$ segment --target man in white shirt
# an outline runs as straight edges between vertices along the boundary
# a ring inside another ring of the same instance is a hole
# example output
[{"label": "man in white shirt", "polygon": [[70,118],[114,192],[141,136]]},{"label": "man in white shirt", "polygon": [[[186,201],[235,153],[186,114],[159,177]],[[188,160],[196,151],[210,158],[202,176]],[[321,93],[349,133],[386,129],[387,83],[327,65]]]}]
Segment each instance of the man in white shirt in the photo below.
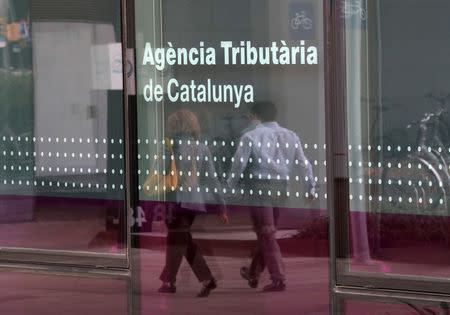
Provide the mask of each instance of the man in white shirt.
[{"label": "man in white shirt", "polygon": [[[230,189],[236,189],[240,186],[244,193],[254,196],[251,209],[251,216],[254,230],[257,235],[257,245],[250,268],[245,267],[241,268],[241,275],[249,281],[249,285],[255,288],[258,284],[259,276],[266,264],[270,274],[272,283],[264,287],[262,291],[282,291],[286,290],[285,279],[285,272],[280,249],[275,237],[276,229],[276,222],[278,215],[278,207],[282,207],[289,196],[291,182],[300,178],[306,178],[306,183],[309,198],[314,198],[316,185],[313,175],[311,166],[303,152],[301,143],[297,135],[292,131],[279,126],[276,120],[277,110],[274,104],[269,102],[260,102],[253,105],[250,110],[252,120],[261,122],[243,134],[239,142],[227,182]],[[295,176],[296,171],[300,171],[303,175],[299,177]]]}]

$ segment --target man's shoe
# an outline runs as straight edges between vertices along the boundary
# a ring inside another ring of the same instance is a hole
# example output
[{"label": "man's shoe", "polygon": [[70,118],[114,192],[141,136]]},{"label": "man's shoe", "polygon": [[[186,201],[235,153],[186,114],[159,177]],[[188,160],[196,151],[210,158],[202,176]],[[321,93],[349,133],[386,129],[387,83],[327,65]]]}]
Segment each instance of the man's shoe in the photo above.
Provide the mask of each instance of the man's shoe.
[{"label": "man's shoe", "polygon": [[205,297],[209,296],[210,292],[217,287],[217,283],[215,279],[213,277],[205,286],[204,284],[200,292],[197,296],[200,297]]},{"label": "man's shoe", "polygon": [[263,289],[264,292],[271,292],[282,291],[286,290],[286,286],[284,282],[285,281],[277,280],[276,281],[272,281],[272,283],[268,285],[266,285]]},{"label": "man's shoe", "polygon": [[245,267],[241,267],[240,272],[241,277],[248,281],[249,286],[252,288],[256,288],[258,285],[258,279],[252,278],[250,277],[249,272],[249,268],[244,266]]},{"label": "man's shoe", "polygon": [[163,283],[161,287],[158,290],[158,292],[163,293],[175,293],[176,291],[176,286],[172,283],[169,284]]}]

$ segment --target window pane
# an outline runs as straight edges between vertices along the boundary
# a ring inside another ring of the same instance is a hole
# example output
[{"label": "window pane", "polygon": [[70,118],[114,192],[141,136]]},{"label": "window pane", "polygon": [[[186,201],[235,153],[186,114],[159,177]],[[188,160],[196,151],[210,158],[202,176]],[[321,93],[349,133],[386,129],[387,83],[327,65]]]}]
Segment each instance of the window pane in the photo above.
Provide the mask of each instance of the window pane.
[{"label": "window pane", "polygon": [[349,146],[350,218],[351,222],[352,270],[450,278],[449,267],[449,180],[450,145],[449,138],[449,93],[447,85],[450,78],[446,70],[449,61],[442,52],[448,50],[450,44],[445,28],[449,23],[445,13],[450,7],[447,1],[433,1],[433,5],[414,1],[380,1],[378,6],[367,2],[343,1],[343,18],[345,22],[347,65],[347,108]]},{"label": "window pane", "polygon": [[76,1],[23,1],[1,1],[0,6],[0,26],[5,31],[0,38],[0,178],[1,246],[61,250],[77,250],[101,252],[123,252],[124,230],[118,222],[124,211],[122,81],[121,54],[120,1]]},{"label": "window pane", "polygon": [[[145,290],[156,291],[161,284],[159,278],[170,283],[176,273],[178,290],[188,290],[193,297],[200,286],[183,264],[177,274],[171,262],[181,258],[174,248],[194,248],[189,232],[204,255],[193,268],[199,280],[210,277],[208,270],[219,280],[218,295],[227,300],[226,290],[248,291],[248,282],[239,275],[241,266],[250,267],[250,254],[259,250],[255,246],[270,246],[262,255],[274,257],[268,265],[273,279],[286,279],[290,294],[272,296],[278,301],[268,306],[269,297],[251,294],[242,301],[235,300],[230,306],[235,312],[250,313],[275,312],[282,305],[288,309],[328,311],[327,264],[326,157],[324,107],[323,13],[321,2],[259,1],[186,1],[173,0],[157,2],[136,1],[136,11],[139,178],[140,204],[135,222],[141,229],[140,239],[143,252],[143,280]],[[271,282],[266,271],[260,277],[256,268],[250,268],[251,278],[258,278],[259,291]],[[144,310],[163,311],[153,295],[143,301]],[[318,298],[302,300],[295,298],[313,287]],[[221,225],[217,215],[226,209],[229,216],[230,225]],[[181,310],[189,304],[169,303],[168,310]]]}]

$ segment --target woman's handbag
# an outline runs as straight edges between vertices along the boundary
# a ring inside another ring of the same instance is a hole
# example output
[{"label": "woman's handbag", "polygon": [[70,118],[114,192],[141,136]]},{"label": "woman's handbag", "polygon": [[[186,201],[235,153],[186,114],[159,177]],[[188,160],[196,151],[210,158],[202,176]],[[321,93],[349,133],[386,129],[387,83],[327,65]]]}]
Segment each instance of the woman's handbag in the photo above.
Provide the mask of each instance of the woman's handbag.
[{"label": "woman's handbag", "polygon": [[154,168],[148,176],[143,186],[143,189],[146,194],[151,197],[158,195],[161,191],[173,191],[177,188],[178,184],[178,179],[177,170],[175,162],[175,158],[172,144],[170,140],[166,137],[165,143],[169,148],[171,152],[171,158],[170,171],[165,174],[161,174]]}]

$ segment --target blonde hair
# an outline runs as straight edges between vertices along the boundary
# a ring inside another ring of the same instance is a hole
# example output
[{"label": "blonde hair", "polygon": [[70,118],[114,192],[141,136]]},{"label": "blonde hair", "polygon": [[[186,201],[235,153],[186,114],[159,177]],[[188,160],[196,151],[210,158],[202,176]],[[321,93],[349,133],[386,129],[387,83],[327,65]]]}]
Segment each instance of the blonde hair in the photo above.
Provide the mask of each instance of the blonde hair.
[{"label": "blonde hair", "polygon": [[192,137],[196,139],[199,138],[200,132],[200,128],[197,117],[192,112],[182,109],[184,110],[179,110],[170,115],[168,119],[167,130],[169,137],[184,136],[188,136]]}]

